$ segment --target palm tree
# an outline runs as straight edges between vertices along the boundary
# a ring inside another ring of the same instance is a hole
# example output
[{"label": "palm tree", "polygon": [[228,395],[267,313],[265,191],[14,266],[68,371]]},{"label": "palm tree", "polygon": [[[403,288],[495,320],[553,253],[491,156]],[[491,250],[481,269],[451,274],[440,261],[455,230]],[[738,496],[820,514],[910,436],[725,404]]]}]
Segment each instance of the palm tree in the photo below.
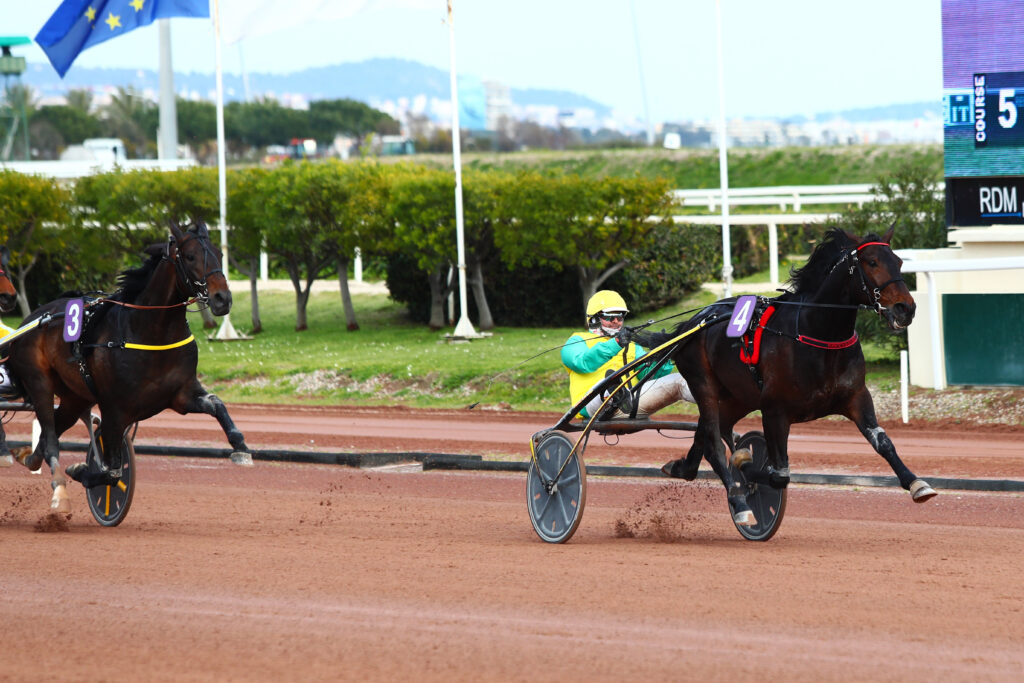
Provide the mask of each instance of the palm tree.
[{"label": "palm tree", "polygon": [[111,98],[111,102],[103,108],[105,126],[109,135],[124,140],[126,147],[136,152],[145,148],[147,140],[146,127],[147,111],[155,106],[132,88],[118,87],[117,91]]},{"label": "palm tree", "polygon": [[37,108],[37,102],[32,87],[18,83],[13,84],[7,83],[3,104],[0,108],[0,119],[4,120],[6,130],[0,151],[0,158],[11,159],[12,149],[18,157],[29,159],[28,121]]},{"label": "palm tree", "polygon": [[67,106],[80,111],[88,115],[92,109],[93,95],[89,89],[83,88],[76,88],[68,91],[66,95]]}]

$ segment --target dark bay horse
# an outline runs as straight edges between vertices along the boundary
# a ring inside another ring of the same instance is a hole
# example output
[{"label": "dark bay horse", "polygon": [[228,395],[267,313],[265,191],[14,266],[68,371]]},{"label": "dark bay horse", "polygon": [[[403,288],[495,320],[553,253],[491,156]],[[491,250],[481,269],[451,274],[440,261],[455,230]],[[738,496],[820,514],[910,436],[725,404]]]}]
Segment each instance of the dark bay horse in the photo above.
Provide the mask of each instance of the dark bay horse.
[{"label": "dark bay horse", "polygon": [[[206,413],[217,418],[233,449],[232,460],[241,464],[252,464],[242,433],[235,426],[221,400],[205,390],[197,377],[198,348],[188,326],[185,307],[189,302],[208,304],[215,315],[225,315],[233,302],[221,264],[221,253],[212,245],[206,225],[201,222],[186,231],[171,223],[171,239],[146,249],[149,259],[138,268],[126,270],[119,277],[120,290],[87,306],[79,342],[65,342],[63,315],[68,298],[61,298],[36,309],[24,322],[53,317],[11,344],[9,366],[34,408],[42,432],[36,450],[25,449],[15,457],[30,469],[36,469],[45,461],[51,468],[54,497],[51,508],[68,512],[66,480],[58,469],[58,438],[79,419],[88,419],[89,409],[98,404],[102,420],[100,430],[103,451],[100,471],[92,471],[83,463],[70,466],[66,474],[88,487],[115,483],[121,476],[121,443],[131,426],[170,407],[181,414]],[[60,399],[59,407],[54,408],[54,396]]]},{"label": "dark bay horse", "polygon": [[[737,421],[755,410],[761,410],[772,486],[783,489],[789,482],[788,439],[792,424],[840,414],[853,421],[872,447],[889,463],[903,488],[920,504],[937,493],[903,464],[886,432],[878,425],[871,396],[865,384],[865,360],[854,330],[858,307],[873,308],[893,330],[910,325],[917,307],[901,275],[902,262],[890,247],[892,228],[882,237],[870,233],[863,238],[834,228],[814,250],[806,265],[792,272],[787,293],[763,300],[751,319],[747,335],[742,339],[727,336],[727,326],[736,298],[716,302],[679,326],[677,334],[715,317],[724,324],[710,324],[676,347],[672,357],[697,401],[700,415],[694,441],[685,459],[671,461],[662,468],[666,475],[692,480],[704,456],[729,490],[734,519],[739,525],[756,522],[727,467],[723,442],[733,449],[733,428]],[[672,338],[670,334],[644,335],[652,346]],[[742,450],[734,452],[733,466],[741,466],[748,455]]]}]

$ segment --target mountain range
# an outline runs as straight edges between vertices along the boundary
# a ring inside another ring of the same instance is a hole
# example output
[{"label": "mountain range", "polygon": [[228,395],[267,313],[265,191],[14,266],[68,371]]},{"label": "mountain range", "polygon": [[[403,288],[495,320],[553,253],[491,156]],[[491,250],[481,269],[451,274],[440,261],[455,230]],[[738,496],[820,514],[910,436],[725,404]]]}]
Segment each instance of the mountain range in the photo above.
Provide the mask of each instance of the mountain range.
[{"label": "mountain range", "polygon": [[[255,72],[248,74],[248,90],[251,97],[271,95],[279,99],[298,97],[304,100],[351,98],[374,106],[403,99],[410,100],[419,96],[444,102],[450,99],[448,71],[408,60],[388,58],[377,58],[323,67],[313,67],[286,74]],[[90,88],[98,92],[116,86],[130,86],[141,91],[158,92],[160,75],[155,70],[74,67],[62,81],[48,63],[30,63],[22,79],[44,97],[61,95],[71,88]],[[611,115],[611,106],[580,94],[564,90],[511,88],[509,92],[512,104],[519,107],[536,106],[555,107],[561,111],[589,108],[599,119]],[[815,120],[826,120],[837,117],[853,122],[941,117],[941,103],[930,101],[817,113]],[[216,87],[214,73],[175,72],[175,90],[193,97],[211,99]],[[225,99],[230,100],[244,99],[247,85],[238,74],[224,74]],[[459,90],[482,99],[483,85],[479,78],[460,76]],[[808,121],[807,116],[772,117],[794,122]]]},{"label": "mountain range", "polygon": [[[372,59],[364,61],[310,68],[285,74],[255,72],[248,74],[248,89],[252,96],[271,94],[280,97],[286,95],[301,95],[307,100],[348,98],[370,103],[411,99],[420,95],[441,100],[450,100],[449,75],[447,71],[409,60],[395,59]],[[131,86],[138,90],[159,90],[159,73],[154,70],[139,69],[73,68],[62,81],[49,64],[35,63],[29,64],[22,80],[36,89],[42,96],[59,95],[73,88],[100,88],[112,86]],[[600,116],[608,115],[612,109],[607,105],[571,91],[511,88],[510,95],[512,102],[518,105],[556,106],[560,109],[591,108]],[[194,94],[206,99],[215,89],[214,73],[176,72],[174,77],[176,92]],[[225,98],[230,101],[244,98],[245,84],[240,75],[224,74]],[[460,93],[465,81],[470,87],[483,87],[475,77],[460,77]]]}]

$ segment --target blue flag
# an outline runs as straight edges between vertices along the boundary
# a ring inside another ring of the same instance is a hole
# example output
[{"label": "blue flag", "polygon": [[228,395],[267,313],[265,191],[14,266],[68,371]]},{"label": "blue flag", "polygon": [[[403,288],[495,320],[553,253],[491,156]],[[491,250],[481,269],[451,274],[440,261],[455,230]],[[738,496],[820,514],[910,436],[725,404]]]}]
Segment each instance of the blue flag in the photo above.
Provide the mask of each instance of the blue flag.
[{"label": "blue flag", "polygon": [[136,28],[151,24],[156,19],[180,16],[209,18],[209,0],[64,0],[35,37],[36,41],[47,55],[57,72],[63,78],[73,62],[84,49],[121,35]]}]

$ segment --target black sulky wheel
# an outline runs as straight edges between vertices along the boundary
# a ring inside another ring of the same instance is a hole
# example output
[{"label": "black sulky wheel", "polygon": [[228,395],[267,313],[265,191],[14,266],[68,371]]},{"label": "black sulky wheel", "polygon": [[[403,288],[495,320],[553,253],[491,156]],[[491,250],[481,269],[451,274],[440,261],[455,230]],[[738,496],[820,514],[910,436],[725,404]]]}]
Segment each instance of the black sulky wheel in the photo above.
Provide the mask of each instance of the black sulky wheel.
[{"label": "black sulky wheel", "polygon": [[549,543],[565,543],[574,534],[581,520],[586,498],[586,469],[578,453],[571,453],[574,444],[564,433],[552,431],[542,437],[536,445],[536,459],[531,461],[527,477],[527,496],[528,510],[534,529],[540,538]]},{"label": "black sulky wheel", "polygon": [[[130,507],[133,497],[135,482],[135,454],[131,435],[125,435],[122,444],[122,475],[114,484],[93,486],[86,489],[89,508],[96,521],[103,526],[111,527],[119,525],[125,517]],[[97,440],[93,439],[87,462],[91,469],[98,460],[100,454]]]},{"label": "black sulky wheel", "polygon": [[787,493],[786,488],[775,488],[768,483],[769,471],[766,439],[761,431],[750,431],[740,437],[736,442],[736,451],[745,448],[751,450],[752,462],[742,467],[742,471],[733,470],[732,475],[743,483],[747,490],[746,499],[758,522],[752,526],[735,525],[737,529],[744,538],[754,541],[767,541],[776,533],[782,521],[786,507]]}]

